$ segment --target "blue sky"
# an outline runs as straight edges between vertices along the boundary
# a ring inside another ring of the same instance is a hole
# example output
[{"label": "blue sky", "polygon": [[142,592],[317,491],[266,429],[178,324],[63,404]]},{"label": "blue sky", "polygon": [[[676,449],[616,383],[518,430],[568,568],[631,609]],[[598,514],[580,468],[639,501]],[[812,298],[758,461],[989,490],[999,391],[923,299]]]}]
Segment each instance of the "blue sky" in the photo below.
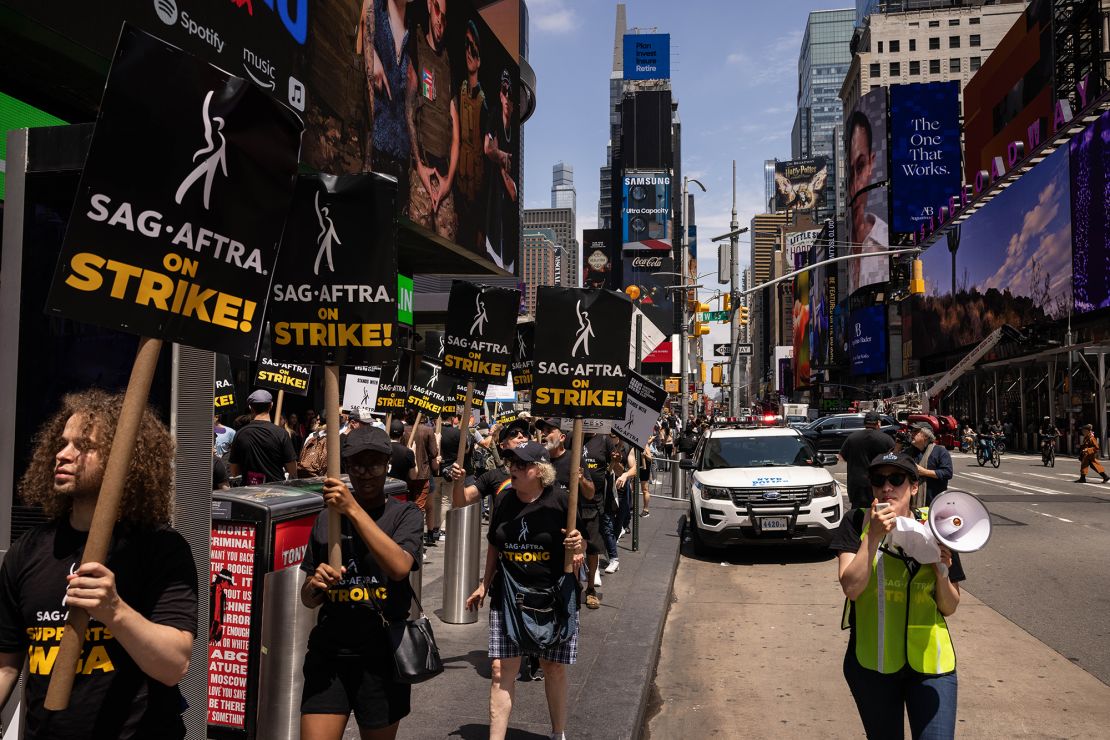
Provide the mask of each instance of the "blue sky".
[{"label": "blue sky", "polygon": [[[796,109],[798,53],[809,11],[855,6],[851,3],[814,0],[780,0],[773,2],[710,0],[671,1],[635,0],[626,3],[627,26],[671,34],[673,92],[678,101],[683,128],[684,173],[703,182],[709,192],[700,194],[696,209],[699,238],[703,245],[698,271],[716,270],[715,248],[709,246],[707,238],[728,232],[731,207],[731,160],[737,161],[737,204],[739,224],[746,226],[763,201],[762,162],[770,158],[790,158],[790,133]],[[596,226],[599,169],[604,163],[608,131],[608,77],[611,69],[616,3],[597,0],[528,0],[531,21],[529,59],[537,75],[538,108],[524,127],[524,200],[527,208],[550,207],[551,165],[561,160],[574,166],[579,230]],[[741,241],[742,263],[747,264],[750,248]],[[701,282],[717,287],[712,275]]]}]

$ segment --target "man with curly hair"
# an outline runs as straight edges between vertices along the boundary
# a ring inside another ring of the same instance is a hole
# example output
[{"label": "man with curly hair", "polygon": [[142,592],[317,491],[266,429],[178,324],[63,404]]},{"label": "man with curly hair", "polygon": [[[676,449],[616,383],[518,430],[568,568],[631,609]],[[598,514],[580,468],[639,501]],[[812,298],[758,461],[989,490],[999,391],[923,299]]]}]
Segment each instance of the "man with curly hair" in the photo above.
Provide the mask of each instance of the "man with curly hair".
[{"label": "man with curly hair", "polygon": [[[186,673],[197,626],[197,572],[188,544],[170,525],[173,500],[172,469],[174,443],[168,431],[149,408],[145,409],[125,484],[119,516],[105,563],[81,563],[123,397],[92,389],[65,397],[60,410],[38,431],[30,464],[18,488],[24,503],[41,506],[52,521],[28,531],[11,548],[0,567],[0,706],[8,700],[27,660],[24,702],[27,717],[25,738],[183,738],[182,701],[177,684]],[[58,712],[45,711],[43,704],[70,607],[86,609],[90,618],[68,709]]]}]

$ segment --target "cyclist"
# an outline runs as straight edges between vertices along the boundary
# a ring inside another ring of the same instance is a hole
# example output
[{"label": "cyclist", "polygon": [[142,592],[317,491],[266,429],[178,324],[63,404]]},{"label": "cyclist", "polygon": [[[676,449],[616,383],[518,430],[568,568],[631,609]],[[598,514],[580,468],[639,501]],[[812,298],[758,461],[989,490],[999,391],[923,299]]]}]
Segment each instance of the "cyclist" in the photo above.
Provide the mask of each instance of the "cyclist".
[{"label": "cyclist", "polygon": [[979,425],[978,432],[976,436],[976,444],[977,458],[981,455],[983,459],[990,460],[993,454],[995,439],[993,425],[990,420],[986,420]]},{"label": "cyclist", "polygon": [[1039,430],[1040,447],[1043,457],[1047,455],[1047,451],[1049,447],[1054,447],[1060,435],[1059,429],[1057,429],[1049,416],[1045,416],[1042,420]]}]

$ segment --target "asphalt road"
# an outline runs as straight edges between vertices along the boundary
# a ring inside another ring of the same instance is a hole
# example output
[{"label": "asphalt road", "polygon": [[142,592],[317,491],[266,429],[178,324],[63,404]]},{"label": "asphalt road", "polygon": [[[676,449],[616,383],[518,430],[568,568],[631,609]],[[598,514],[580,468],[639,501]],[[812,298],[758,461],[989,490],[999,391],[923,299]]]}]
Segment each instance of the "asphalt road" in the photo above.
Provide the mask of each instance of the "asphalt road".
[{"label": "asphalt road", "polygon": [[[972,455],[954,453],[953,460],[955,474],[950,486],[978,495],[992,513],[992,537],[983,550],[962,557],[968,581],[963,586],[977,598],[1104,683],[1110,684],[1110,484],[1078,483],[1078,460],[1058,457],[1055,468],[1045,468],[1038,457],[1004,454],[999,468],[979,467]],[[844,464],[832,469],[838,479],[844,481]],[[1089,475],[1087,480],[1099,480],[1098,475]]]}]

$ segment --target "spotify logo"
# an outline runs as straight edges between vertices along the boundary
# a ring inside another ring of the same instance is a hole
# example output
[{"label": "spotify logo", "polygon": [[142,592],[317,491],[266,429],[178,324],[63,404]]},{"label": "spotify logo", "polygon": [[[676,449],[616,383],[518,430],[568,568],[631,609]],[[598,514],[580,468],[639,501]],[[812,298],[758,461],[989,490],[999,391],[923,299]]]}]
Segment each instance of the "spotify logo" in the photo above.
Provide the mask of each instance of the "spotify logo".
[{"label": "spotify logo", "polygon": [[175,0],[154,0],[154,7],[157,15],[164,24],[171,26],[175,24],[178,18],[178,9]]}]

